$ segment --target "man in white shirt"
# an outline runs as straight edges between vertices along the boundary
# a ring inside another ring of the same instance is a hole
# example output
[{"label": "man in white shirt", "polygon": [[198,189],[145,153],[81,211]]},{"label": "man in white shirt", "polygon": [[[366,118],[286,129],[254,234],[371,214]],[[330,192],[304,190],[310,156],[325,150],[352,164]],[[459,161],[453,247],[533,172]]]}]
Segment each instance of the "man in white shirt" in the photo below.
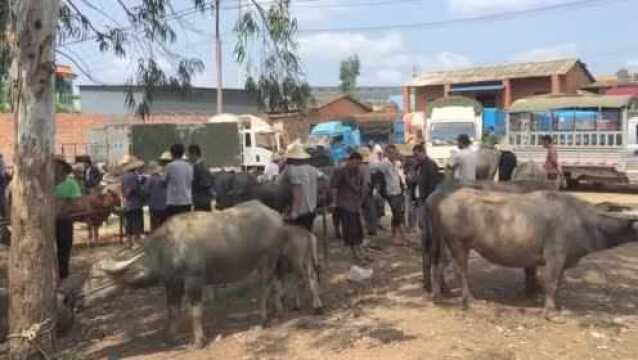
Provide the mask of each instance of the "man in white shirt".
[{"label": "man in white shirt", "polygon": [[461,134],[458,138],[458,150],[453,152],[449,161],[448,167],[454,171],[454,176],[455,180],[462,182],[476,181],[476,170],[478,163],[478,152],[470,147],[471,143],[468,134]]}]

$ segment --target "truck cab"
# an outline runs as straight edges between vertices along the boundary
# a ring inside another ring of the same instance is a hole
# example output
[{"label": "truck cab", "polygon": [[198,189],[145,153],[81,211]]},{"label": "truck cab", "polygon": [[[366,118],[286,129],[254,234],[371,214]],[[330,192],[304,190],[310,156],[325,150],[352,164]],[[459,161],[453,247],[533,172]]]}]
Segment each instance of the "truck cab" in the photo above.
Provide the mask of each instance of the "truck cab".
[{"label": "truck cab", "polygon": [[271,161],[273,154],[281,151],[281,134],[277,131],[266,121],[256,116],[249,115],[220,114],[209,119],[209,123],[230,122],[238,124],[240,142],[241,146],[241,164],[244,169],[262,169]]},{"label": "truck cab", "polygon": [[354,122],[338,121],[332,121],[328,122],[316,124],[312,129],[308,141],[310,146],[323,146],[330,149],[331,157],[334,162],[338,163],[344,160],[347,156],[347,152],[348,148],[357,149],[361,144],[361,134],[359,128]]},{"label": "truck cab", "polygon": [[482,124],[481,105],[473,99],[458,97],[451,97],[437,100],[432,103],[425,125],[425,138],[429,156],[436,162],[439,167],[445,167],[447,164],[452,153],[457,150],[457,137],[462,134],[467,134],[475,147],[479,146],[482,135]]}]

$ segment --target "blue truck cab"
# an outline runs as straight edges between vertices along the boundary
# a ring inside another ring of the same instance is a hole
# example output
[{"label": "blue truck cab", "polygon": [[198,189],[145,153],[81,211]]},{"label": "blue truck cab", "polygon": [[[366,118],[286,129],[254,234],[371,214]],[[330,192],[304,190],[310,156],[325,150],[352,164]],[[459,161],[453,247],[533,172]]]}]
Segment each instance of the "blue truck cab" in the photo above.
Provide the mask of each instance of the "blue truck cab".
[{"label": "blue truck cab", "polygon": [[356,123],[349,121],[331,121],[329,122],[319,123],[312,128],[309,137],[309,142],[316,145],[322,144],[330,149],[330,152],[333,162],[338,163],[346,159],[348,152],[348,148],[356,150],[361,144],[361,133]]}]

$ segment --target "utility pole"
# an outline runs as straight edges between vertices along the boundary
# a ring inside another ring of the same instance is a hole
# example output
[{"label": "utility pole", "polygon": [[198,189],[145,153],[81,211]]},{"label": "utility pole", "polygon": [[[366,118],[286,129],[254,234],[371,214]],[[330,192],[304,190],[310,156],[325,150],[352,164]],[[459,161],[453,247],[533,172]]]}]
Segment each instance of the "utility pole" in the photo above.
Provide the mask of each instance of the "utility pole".
[{"label": "utility pole", "polygon": [[215,46],[216,65],[217,71],[217,114],[221,114],[223,111],[223,95],[222,66],[222,51],[220,35],[220,0],[215,0],[216,31],[215,36],[216,37]]}]

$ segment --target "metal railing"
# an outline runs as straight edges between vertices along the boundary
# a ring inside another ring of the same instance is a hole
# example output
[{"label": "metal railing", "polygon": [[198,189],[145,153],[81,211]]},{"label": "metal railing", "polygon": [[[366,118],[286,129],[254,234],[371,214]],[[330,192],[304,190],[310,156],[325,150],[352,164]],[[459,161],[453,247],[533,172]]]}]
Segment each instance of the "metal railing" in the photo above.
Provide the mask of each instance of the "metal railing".
[{"label": "metal railing", "polygon": [[541,132],[519,131],[510,131],[508,138],[510,145],[515,146],[541,146],[543,137],[547,135],[551,136],[556,147],[607,148],[620,148],[624,147],[625,139],[623,132],[619,131],[571,131]]}]

